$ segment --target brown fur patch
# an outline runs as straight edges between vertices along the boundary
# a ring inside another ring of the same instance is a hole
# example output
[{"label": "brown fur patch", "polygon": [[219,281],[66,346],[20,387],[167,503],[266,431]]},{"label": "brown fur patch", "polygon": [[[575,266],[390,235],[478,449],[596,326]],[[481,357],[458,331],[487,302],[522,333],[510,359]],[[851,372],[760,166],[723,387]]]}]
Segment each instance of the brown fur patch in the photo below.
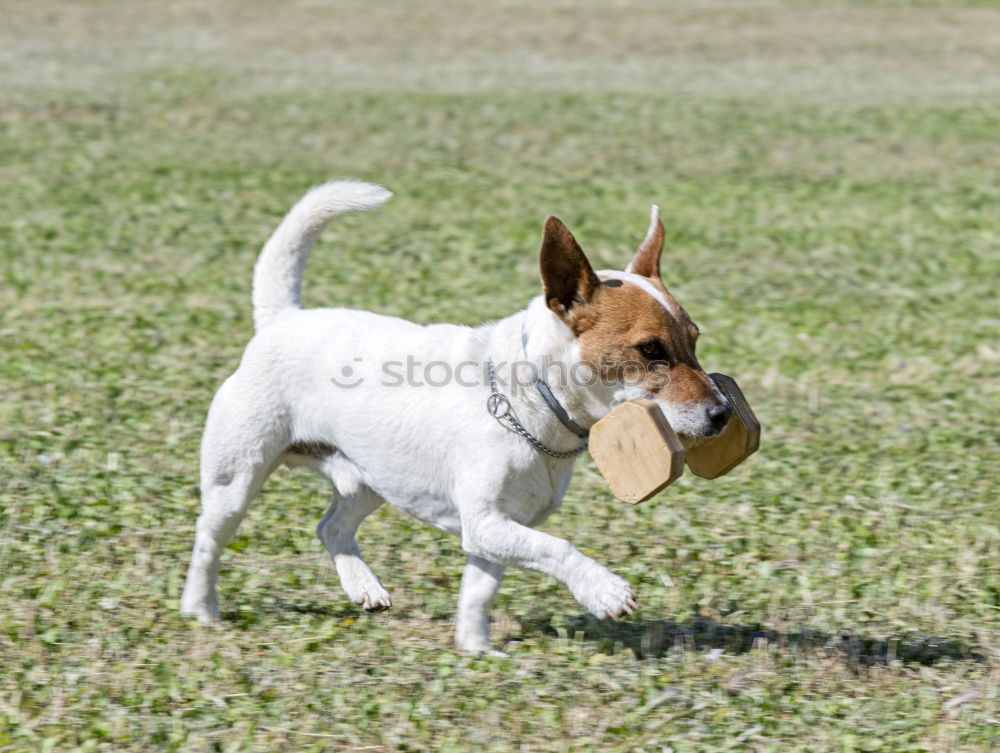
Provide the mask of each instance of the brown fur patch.
[{"label": "brown fur patch", "polygon": [[551,310],[560,315],[564,314],[579,305],[588,302],[599,282],[587,258],[571,233],[557,217],[549,216],[544,226],[542,246],[540,252],[540,269],[545,291],[546,301]]},{"label": "brown fur patch", "polygon": [[628,267],[630,272],[658,281],[660,277],[660,258],[664,240],[664,228],[658,216],[654,216],[647,234]]},{"label": "brown fur patch", "polygon": [[[630,267],[662,293],[670,305],[671,312],[646,291],[626,281],[606,280],[604,284],[598,279],[584,253],[568,229],[556,217],[549,217],[544,226],[540,265],[547,306],[571,328],[581,347],[581,359],[605,381],[627,381],[639,383],[647,395],[677,404],[704,403],[715,399],[715,386],[699,365],[695,353],[698,329],[659,279],[659,259],[664,237],[663,227],[655,213],[650,228]],[[653,342],[662,347],[666,358],[656,362],[643,354],[638,346]]]},{"label": "brown fur patch", "polygon": [[[710,378],[702,371],[695,354],[697,328],[685,312],[657,278],[645,278],[659,290],[677,313],[676,317],[648,293],[637,286],[627,283],[618,287],[600,286],[586,306],[576,307],[568,313],[566,320],[575,333],[580,344],[582,360],[606,380],[626,380],[640,383],[647,394],[678,404],[714,400],[715,390]],[[641,353],[637,346],[654,341],[661,344],[666,354],[665,362],[653,362]]]}]

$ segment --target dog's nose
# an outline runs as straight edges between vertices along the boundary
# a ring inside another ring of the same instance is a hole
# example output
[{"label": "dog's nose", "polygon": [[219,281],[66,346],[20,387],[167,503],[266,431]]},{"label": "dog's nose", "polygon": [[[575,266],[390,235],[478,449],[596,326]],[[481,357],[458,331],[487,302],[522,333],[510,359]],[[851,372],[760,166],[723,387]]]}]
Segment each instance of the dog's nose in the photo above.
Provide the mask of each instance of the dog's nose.
[{"label": "dog's nose", "polygon": [[732,413],[731,407],[725,403],[718,403],[708,410],[708,417],[712,427],[716,433],[720,433],[725,427]]}]

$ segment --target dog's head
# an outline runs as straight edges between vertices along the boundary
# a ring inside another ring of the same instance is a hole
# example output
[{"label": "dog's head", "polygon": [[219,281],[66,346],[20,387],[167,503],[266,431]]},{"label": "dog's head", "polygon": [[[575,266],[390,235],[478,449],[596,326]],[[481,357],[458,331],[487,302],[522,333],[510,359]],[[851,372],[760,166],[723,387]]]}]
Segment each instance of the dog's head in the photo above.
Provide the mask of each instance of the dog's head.
[{"label": "dog's head", "polygon": [[578,346],[580,359],[604,384],[612,387],[612,405],[643,396],[657,401],[674,430],[688,440],[716,435],[725,427],[732,409],[699,364],[695,354],[698,328],[662,283],[658,269],[665,232],[654,205],[648,233],[625,270],[595,272],[574,237],[558,218],[547,218],[539,261],[547,306],[570,328]]}]

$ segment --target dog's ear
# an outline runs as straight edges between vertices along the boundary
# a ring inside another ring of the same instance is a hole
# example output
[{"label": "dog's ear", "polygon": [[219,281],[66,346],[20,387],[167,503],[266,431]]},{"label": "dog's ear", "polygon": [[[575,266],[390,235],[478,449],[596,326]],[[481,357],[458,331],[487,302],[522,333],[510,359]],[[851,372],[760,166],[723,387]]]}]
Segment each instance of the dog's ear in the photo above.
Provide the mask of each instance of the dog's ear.
[{"label": "dog's ear", "polygon": [[557,217],[549,216],[545,223],[540,254],[540,267],[547,306],[558,315],[565,315],[574,306],[586,303],[590,300],[600,283],[584,253],[566,226]]},{"label": "dog's ear", "polygon": [[625,271],[647,277],[660,279],[660,257],[664,240],[664,228],[659,216],[659,209],[658,205],[653,205],[651,210],[650,223],[645,237]]}]

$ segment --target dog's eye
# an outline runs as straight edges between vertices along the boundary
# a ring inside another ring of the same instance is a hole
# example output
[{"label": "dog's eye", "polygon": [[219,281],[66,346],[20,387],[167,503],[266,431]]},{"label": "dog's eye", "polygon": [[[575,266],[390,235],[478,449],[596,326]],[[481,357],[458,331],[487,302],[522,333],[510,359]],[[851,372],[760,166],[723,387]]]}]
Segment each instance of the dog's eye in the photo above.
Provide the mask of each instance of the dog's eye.
[{"label": "dog's eye", "polygon": [[641,343],[636,346],[640,353],[646,358],[652,361],[669,362],[669,360],[665,349],[659,341],[653,340]]}]

